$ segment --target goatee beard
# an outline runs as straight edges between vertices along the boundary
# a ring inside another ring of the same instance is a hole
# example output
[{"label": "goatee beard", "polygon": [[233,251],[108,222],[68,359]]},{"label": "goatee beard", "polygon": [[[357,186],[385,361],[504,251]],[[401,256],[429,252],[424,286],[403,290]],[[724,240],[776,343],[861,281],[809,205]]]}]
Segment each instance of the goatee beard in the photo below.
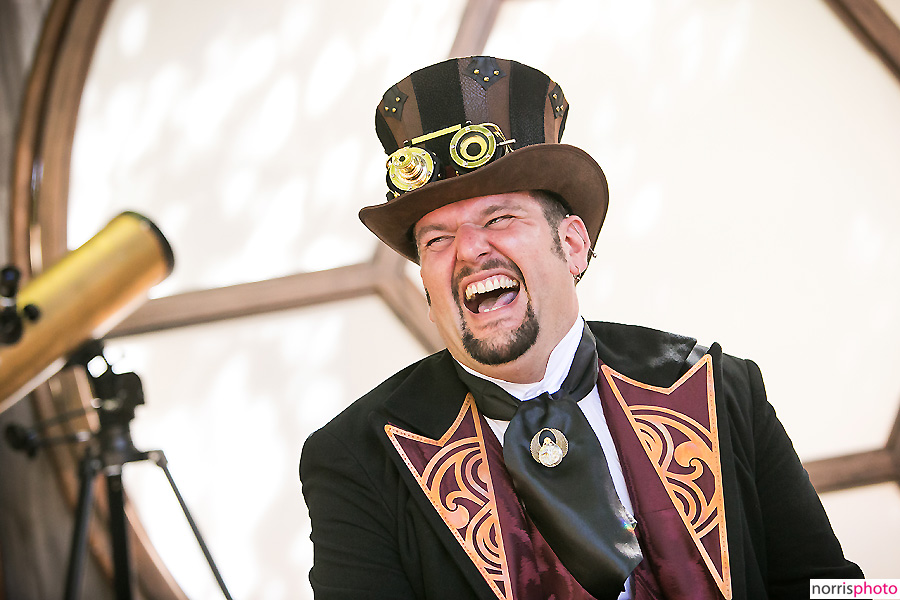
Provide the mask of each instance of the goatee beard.
[{"label": "goatee beard", "polygon": [[464,319],[462,323],[462,343],[465,350],[473,359],[482,364],[494,366],[511,362],[522,356],[526,352],[535,344],[539,330],[539,325],[529,300],[525,317],[518,328],[511,333],[509,340],[505,342],[501,341],[493,342],[481,339],[475,338]]}]

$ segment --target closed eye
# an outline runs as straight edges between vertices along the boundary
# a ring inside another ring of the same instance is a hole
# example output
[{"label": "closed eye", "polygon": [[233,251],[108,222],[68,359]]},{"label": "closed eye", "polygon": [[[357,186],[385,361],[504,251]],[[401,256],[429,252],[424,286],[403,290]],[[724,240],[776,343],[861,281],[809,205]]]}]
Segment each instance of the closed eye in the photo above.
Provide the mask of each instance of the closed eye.
[{"label": "closed eye", "polygon": [[442,236],[438,236],[428,239],[423,245],[425,249],[434,250],[438,250],[448,245],[453,236],[443,235]]},{"label": "closed eye", "polygon": [[513,215],[507,215],[502,215],[495,217],[491,219],[486,222],[485,227],[493,227],[491,226],[502,224],[509,220],[514,218]]}]

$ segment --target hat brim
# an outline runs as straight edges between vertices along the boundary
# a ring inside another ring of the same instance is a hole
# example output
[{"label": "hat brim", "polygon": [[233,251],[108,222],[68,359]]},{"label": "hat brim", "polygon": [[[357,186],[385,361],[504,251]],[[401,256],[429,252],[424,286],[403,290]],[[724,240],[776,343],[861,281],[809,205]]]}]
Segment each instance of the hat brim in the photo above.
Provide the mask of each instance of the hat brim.
[{"label": "hat brim", "polygon": [[418,262],[416,248],[409,231],[423,216],[440,207],[469,198],[532,190],[546,190],[562,197],[572,211],[584,221],[594,247],[606,215],[608,204],[608,187],[604,173],[591,156],[577,147],[564,144],[533,144],[514,151],[470,173],[431,183],[381,204],[362,208],[359,213],[360,220],[380,239],[395,251],[414,262]]}]

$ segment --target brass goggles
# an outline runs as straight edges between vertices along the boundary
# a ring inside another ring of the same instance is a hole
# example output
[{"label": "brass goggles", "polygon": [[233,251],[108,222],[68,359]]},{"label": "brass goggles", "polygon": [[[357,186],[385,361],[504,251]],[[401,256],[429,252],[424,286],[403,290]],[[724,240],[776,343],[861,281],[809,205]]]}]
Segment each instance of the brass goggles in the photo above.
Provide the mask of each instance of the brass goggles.
[{"label": "brass goggles", "polygon": [[469,123],[463,125],[456,125],[420,136],[411,140],[405,145],[390,155],[386,163],[387,173],[387,185],[395,197],[441,178],[442,170],[439,159],[434,153],[415,145],[453,133],[449,143],[449,153],[457,172],[461,174],[481,167],[513,150],[512,145],[516,139],[507,140],[498,126],[492,123],[485,123],[477,125]]}]

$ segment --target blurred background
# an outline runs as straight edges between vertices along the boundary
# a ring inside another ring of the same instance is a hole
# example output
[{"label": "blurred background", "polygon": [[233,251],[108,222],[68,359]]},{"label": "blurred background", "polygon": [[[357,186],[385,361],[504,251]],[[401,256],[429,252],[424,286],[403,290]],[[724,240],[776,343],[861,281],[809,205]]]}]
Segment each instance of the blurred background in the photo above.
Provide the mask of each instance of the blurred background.
[{"label": "blurred background", "polygon": [[[138,449],[161,448],[234,597],[252,599],[312,598],[306,575],[313,561],[308,519],[296,471],[305,437],[394,371],[442,347],[426,318],[417,271],[385,250],[355,217],[360,207],[384,201],[384,154],[374,133],[374,109],[386,89],[416,69],[454,55],[482,53],[518,60],[542,70],[560,84],[571,105],[563,141],[584,148],[601,164],[610,182],[610,210],[590,268],[578,289],[583,313],[588,318],[639,324],[721,343],[725,352],[756,360],[766,378],[768,395],[817,487],[847,556],[871,578],[900,578],[900,427],[900,235],[900,0],[665,0],[416,0],[94,1],[0,0],[0,49],[2,53],[0,259],[36,275],[69,249],[78,248],[122,210],[135,210],[154,221],[174,248],[176,270],[150,292],[151,299],[106,336],[107,356],[117,370],[139,373],[146,398],[131,427]],[[30,459],[0,444],[0,599],[61,596],[71,522],[72,470],[43,456]],[[148,553],[159,558],[138,564],[138,578],[162,572],[168,592],[142,588],[145,597],[222,597],[164,477],[151,463],[136,463],[124,469],[125,486]],[[46,416],[67,386],[51,384],[4,410],[0,424]],[[100,551],[87,583],[104,598],[108,569]]]}]

